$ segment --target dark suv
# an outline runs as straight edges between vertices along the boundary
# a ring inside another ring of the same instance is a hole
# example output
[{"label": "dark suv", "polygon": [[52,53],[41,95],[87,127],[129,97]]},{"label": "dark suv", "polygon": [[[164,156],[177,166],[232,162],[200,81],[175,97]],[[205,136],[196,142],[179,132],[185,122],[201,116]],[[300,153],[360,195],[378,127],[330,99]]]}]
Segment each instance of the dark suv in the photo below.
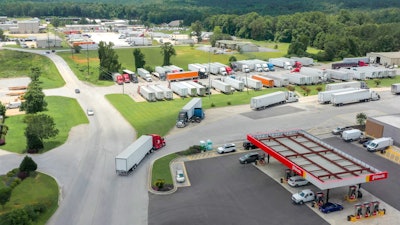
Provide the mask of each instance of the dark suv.
[{"label": "dark suv", "polygon": [[244,141],[243,144],[244,149],[249,150],[250,149],[254,149],[258,147],[256,146],[249,141]]},{"label": "dark suv", "polygon": [[242,164],[245,164],[255,162],[257,160],[261,159],[261,155],[260,157],[259,153],[255,152],[251,152],[251,153],[246,154],[239,158],[239,162]]}]

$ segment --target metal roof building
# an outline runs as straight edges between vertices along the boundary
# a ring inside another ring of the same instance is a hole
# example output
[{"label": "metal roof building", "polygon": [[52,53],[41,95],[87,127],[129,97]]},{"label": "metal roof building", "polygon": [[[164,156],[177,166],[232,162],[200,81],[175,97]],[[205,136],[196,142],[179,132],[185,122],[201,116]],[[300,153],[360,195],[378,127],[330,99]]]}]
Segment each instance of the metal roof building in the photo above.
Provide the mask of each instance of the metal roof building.
[{"label": "metal roof building", "polygon": [[322,190],[354,185],[385,179],[388,177],[388,172],[379,170],[325,143],[316,137],[302,130],[291,130],[289,131],[284,131],[255,134],[248,134],[247,139],[265,152],[279,161],[293,171],[306,179],[318,188]]},{"label": "metal roof building", "polygon": [[367,53],[366,56],[370,58],[374,62],[383,65],[400,65],[400,51],[398,52],[375,52]]}]

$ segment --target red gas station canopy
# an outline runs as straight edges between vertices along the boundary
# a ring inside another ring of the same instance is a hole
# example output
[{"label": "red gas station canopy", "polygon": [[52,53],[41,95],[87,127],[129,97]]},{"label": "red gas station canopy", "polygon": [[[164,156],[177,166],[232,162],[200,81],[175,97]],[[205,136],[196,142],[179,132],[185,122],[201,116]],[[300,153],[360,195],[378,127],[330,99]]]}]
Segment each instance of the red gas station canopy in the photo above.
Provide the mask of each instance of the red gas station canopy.
[{"label": "red gas station canopy", "polygon": [[389,176],[387,171],[381,171],[331,146],[314,136],[303,130],[292,130],[288,131],[277,131],[268,133],[250,134],[246,135],[248,140],[268,154],[273,157],[293,171],[302,176],[321,190],[353,185],[379,180],[385,179]]}]

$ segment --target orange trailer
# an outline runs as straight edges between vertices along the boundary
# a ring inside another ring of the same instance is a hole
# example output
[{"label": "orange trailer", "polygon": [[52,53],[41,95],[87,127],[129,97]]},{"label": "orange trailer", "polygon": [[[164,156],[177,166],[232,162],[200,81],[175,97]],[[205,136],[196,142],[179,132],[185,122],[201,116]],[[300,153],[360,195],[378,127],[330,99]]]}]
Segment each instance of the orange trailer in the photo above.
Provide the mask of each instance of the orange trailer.
[{"label": "orange trailer", "polygon": [[261,81],[263,86],[268,87],[274,87],[274,81],[275,80],[271,79],[258,75],[254,75],[250,78]]},{"label": "orange trailer", "polygon": [[167,76],[167,81],[172,81],[187,80],[191,80],[198,79],[199,77],[198,72],[194,71],[186,71],[186,72],[168,73]]}]

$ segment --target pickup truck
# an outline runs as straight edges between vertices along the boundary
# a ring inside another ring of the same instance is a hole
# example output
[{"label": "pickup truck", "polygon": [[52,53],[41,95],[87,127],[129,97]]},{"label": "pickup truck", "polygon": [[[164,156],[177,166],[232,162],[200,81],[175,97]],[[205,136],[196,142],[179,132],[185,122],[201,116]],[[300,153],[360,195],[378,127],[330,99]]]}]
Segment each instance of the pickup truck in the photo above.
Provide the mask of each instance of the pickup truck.
[{"label": "pickup truck", "polygon": [[309,189],[305,189],[301,191],[292,195],[292,201],[297,204],[305,204],[303,203],[313,201],[315,200],[315,196],[314,192]]}]

